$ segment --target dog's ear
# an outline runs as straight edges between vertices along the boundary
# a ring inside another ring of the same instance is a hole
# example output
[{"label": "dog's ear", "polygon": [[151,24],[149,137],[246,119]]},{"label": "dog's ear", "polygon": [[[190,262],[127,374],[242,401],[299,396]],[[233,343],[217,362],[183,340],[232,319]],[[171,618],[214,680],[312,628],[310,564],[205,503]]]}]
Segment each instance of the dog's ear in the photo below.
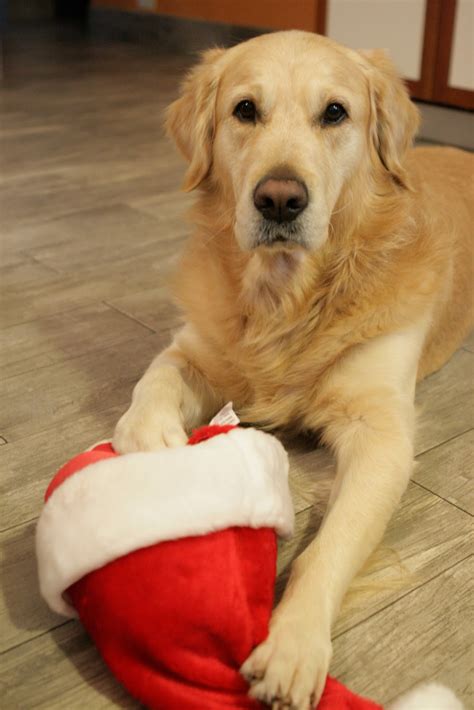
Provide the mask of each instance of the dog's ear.
[{"label": "dog's ear", "polygon": [[403,166],[403,158],[408,148],[411,144],[420,122],[419,112],[410,99],[408,92],[393,63],[383,50],[360,51],[365,61],[365,67],[368,73],[371,107],[371,139],[381,161],[383,165],[397,183],[405,187],[409,187],[407,174]]},{"label": "dog's ear", "polygon": [[215,106],[220,73],[219,61],[226,50],[215,48],[202,53],[200,63],[191,70],[182,85],[180,97],[170,105],[167,111],[165,123],[166,130],[169,136],[174,139],[179,149],[190,164],[184,179],[183,189],[189,192],[199,185],[208,173],[212,162],[212,144],[215,128]]}]

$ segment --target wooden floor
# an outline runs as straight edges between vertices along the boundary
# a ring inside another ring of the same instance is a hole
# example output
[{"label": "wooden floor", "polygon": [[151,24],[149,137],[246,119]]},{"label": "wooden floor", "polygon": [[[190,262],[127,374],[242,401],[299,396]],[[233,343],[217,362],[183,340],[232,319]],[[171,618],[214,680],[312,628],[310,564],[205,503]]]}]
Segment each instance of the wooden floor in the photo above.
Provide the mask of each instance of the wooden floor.
[{"label": "wooden floor", "polygon": [[[110,436],[115,421],[129,402],[132,387],[154,354],[169,340],[169,332],[176,324],[176,314],[165,298],[165,278],[187,231],[180,215],[189,199],[179,193],[182,162],[160,134],[160,113],[173,95],[188,58],[165,56],[149,48],[36,31],[11,38],[4,49],[5,82],[0,96],[1,130],[1,398],[0,425],[2,560],[0,619],[0,705],[7,710],[137,707],[109,674],[79,624],[50,613],[38,596],[34,551],[34,531],[46,484],[62,462],[96,440]],[[385,702],[422,680],[437,679],[453,687],[472,709],[472,518],[474,499],[472,480],[474,431],[473,392],[474,341],[470,339],[444,369],[419,386],[420,421],[417,440],[417,467],[403,502],[389,528],[382,547],[346,605],[335,630],[332,672],[356,690]],[[317,529],[334,470],[329,454],[302,441],[291,443],[291,482],[297,514],[297,536],[280,550],[280,590],[289,562]]]}]

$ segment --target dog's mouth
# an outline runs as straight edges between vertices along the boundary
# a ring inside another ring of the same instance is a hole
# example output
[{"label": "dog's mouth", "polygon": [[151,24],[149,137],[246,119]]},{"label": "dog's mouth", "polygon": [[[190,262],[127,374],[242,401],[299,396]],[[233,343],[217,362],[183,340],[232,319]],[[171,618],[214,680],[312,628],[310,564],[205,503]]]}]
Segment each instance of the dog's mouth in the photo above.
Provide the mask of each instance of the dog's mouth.
[{"label": "dog's mouth", "polygon": [[308,248],[308,247],[301,228],[297,221],[292,222],[284,225],[262,219],[255,247],[265,247],[273,249],[293,249],[298,247],[303,248]]}]

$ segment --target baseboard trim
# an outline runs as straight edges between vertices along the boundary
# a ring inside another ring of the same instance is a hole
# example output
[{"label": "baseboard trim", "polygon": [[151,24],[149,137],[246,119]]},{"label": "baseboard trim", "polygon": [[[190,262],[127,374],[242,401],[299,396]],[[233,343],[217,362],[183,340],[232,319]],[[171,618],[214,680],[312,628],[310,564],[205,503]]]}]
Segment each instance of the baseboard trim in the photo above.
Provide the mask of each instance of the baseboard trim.
[{"label": "baseboard trim", "polygon": [[474,113],[459,109],[444,107],[426,103],[417,103],[422,116],[422,123],[419,134],[420,138],[426,141],[452,145],[464,148],[470,150],[474,150]]}]

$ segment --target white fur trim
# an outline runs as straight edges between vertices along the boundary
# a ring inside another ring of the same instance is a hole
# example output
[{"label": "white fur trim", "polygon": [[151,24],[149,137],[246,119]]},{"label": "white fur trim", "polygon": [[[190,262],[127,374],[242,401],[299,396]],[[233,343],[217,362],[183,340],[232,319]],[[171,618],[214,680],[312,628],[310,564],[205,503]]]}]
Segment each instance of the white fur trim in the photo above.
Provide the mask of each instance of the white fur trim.
[{"label": "white fur trim", "polygon": [[387,710],[464,710],[463,705],[461,702],[450,689],[438,683],[431,683],[422,685],[416,687],[396,700],[387,707]]},{"label": "white fur trim", "polygon": [[281,536],[288,537],[293,533],[294,513],[288,486],[288,459],[285,449],[273,436],[251,429],[236,429],[196,445],[145,453],[133,453],[97,462],[75,473],[53,492],[42,512],[37,526],[36,545],[41,593],[53,611],[74,617],[75,612],[62,596],[65,589],[88,573],[132,551],[161,541],[203,534],[233,526],[274,527]]}]

